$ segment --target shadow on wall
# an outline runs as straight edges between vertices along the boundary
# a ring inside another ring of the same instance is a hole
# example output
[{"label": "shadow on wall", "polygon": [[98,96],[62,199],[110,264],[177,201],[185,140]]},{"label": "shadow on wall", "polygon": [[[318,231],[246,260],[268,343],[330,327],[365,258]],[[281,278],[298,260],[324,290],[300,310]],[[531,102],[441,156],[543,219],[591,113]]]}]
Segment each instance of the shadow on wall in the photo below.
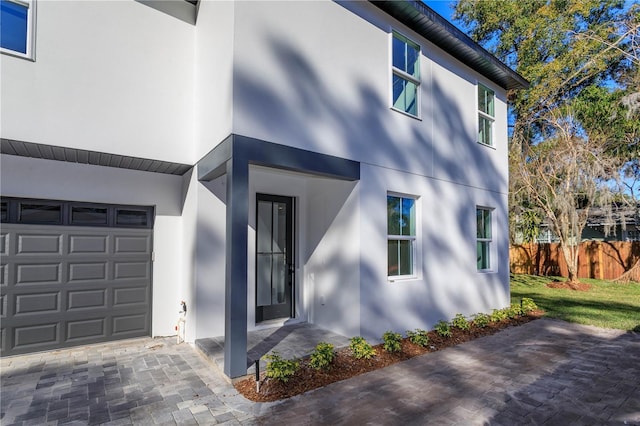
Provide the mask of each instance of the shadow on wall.
[{"label": "shadow on wall", "polygon": [[[387,317],[401,318],[403,326],[429,326],[441,319],[449,319],[456,312],[471,314],[478,305],[493,309],[496,300],[508,301],[508,262],[498,262],[502,270],[492,274],[483,274],[480,282],[460,282],[455,276],[476,277],[475,205],[495,207],[494,217],[507,220],[506,201],[506,180],[495,162],[495,150],[480,146],[459,120],[464,115],[452,93],[427,77],[423,83],[422,109],[425,122],[432,121],[443,139],[433,140],[430,131],[421,131],[430,125],[416,120],[411,131],[400,137],[394,130],[392,115],[386,100],[380,96],[378,89],[361,82],[357,86],[357,98],[347,101],[335,95],[329,83],[319,75],[303,52],[287,41],[265,34],[265,39],[289,85],[285,94],[273,83],[254,70],[238,69],[235,78],[234,104],[239,116],[252,118],[250,124],[257,132],[272,135],[274,142],[359,161],[371,166],[410,172],[406,179],[424,178],[422,185],[430,187],[429,204],[437,206],[440,200],[448,200],[446,210],[434,208],[438,215],[428,218],[429,228],[424,230],[423,284],[414,291],[395,291],[386,278],[386,259],[370,260],[363,256],[353,262],[349,267],[360,268],[361,324],[363,335],[376,335]],[[359,182],[360,187],[379,189],[380,197],[385,197],[389,186],[382,173],[372,173],[369,180]],[[359,199],[362,223],[374,220],[375,210],[369,196],[365,195]],[[496,252],[499,259],[508,257],[508,237],[503,235]],[[328,265],[344,265],[345,257],[338,252],[326,260]],[[442,276],[433,265],[447,265],[453,273],[449,276]],[[437,223],[445,218],[455,224],[442,233]],[[331,141],[318,127],[317,123],[325,123],[330,129]],[[327,299],[341,298],[340,286],[333,286],[335,294],[326,295]],[[452,182],[461,193],[456,197],[451,197]],[[392,300],[384,296],[393,291]],[[482,200],[471,198],[481,193]],[[334,223],[335,216],[326,222]],[[311,254],[316,247],[308,247]],[[386,218],[386,211],[379,213]],[[330,213],[339,214],[339,209]]]}]

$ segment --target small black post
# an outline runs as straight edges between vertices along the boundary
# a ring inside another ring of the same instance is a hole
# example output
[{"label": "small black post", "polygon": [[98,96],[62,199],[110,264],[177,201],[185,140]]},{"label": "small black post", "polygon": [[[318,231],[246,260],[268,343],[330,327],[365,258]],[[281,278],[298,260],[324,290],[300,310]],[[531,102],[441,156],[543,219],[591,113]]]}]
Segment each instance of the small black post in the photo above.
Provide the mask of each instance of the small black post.
[{"label": "small black post", "polygon": [[259,394],[260,386],[260,376],[259,363],[259,359],[255,361],[255,374],[256,388],[256,392],[258,392]]}]

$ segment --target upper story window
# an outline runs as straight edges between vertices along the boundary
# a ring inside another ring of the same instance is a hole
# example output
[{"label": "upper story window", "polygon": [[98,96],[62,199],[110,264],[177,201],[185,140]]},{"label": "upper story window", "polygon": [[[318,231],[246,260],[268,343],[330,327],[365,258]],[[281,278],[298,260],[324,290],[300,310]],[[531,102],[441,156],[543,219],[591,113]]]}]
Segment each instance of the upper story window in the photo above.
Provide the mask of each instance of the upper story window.
[{"label": "upper story window", "polygon": [[416,232],[416,198],[387,195],[387,204],[388,240],[388,277],[406,276],[407,277],[415,275]]},{"label": "upper story window", "polygon": [[0,0],[0,51],[3,53],[33,60],[35,56],[34,54],[35,10],[35,0]]},{"label": "upper story window", "polygon": [[477,233],[477,270],[488,270],[491,268],[490,257],[492,238],[492,210],[487,208],[476,207]]},{"label": "upper story window", "polygon": [[420,80],[420,49],[419,45],[400,34],[393,32],[392,51],[392,104],[393,108],[400,111],[414,116],[418,116],[418,104]]},{"label": "upper story window", "polygon": [[494,106],[495,100],[495,93],[488,88],[478,83],[477,89],[478,99],[478,123],[479,127],[478,134],[478,142],[489,146],[493,146],[493,125],[495,118]]}]

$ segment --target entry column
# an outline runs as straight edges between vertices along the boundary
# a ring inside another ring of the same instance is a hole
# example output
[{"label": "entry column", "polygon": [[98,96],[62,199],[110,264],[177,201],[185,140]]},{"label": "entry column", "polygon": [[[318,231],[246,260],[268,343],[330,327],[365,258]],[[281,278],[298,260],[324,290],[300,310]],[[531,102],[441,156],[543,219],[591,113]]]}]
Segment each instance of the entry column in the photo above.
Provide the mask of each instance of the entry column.
[{"label": "entry column", "polygon": [[248,214],[249,168],[246,158],[234,155],[226,163],[227,186],[226,191],[226,254],[225,277],[225,333],[224,356],[224,373],[231,378],[245,375],[247,371],[247,302],[248,293],[247,286]]}]

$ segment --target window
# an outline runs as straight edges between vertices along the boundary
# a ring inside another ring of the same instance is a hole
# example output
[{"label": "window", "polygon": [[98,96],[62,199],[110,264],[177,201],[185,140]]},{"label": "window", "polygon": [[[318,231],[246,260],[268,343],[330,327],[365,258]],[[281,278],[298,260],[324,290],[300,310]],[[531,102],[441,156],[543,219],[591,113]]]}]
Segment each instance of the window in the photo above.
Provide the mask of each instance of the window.
[{"label": "window", "polygon": [[394,32],[392,40],[392,84],[393,108],[414,116],[418,116],[418,90],[420,83],[420,47],[415,43],[403,36]]},{"label": "window", "polygon": [[490,269],[490,251],[492,239],[492,230],[491,209],[483,208],[476,208],[477,232],[477,270],[486,270]]},{"label": "window", "polygon": [[116,225],[133,226],[146,226],[148,222],[148,211],[146,210],[119,209],[116,209]]},{"label": "window", "polygon": [[494,106],[495,95],[493,91],[484,86],[479,84],[478,87],[478,123],[479,127],[478,134],[478,142],[486,145],[493,146],[493,124],[495,119]]},{"label": "window", "polygon": [[62,224],[62,204],[46,203],[20,203],[19,208],[19,222],[24,223]]},{"label": "window", "polygon": [[388,195],[387,200],[388,240],[388,276],[410,276],[415,275],[414,266],[416,235],[416,200],[412,198]]},{"label": "window", "polygon": [[35,4],[35,0],[0,0],[0,52],[30,59],[34,59]]},{"label": "window", "polygon": [[71,223],[75,225],[108,225],[108,208],[94,207],[72,206],[71,209]]}]

